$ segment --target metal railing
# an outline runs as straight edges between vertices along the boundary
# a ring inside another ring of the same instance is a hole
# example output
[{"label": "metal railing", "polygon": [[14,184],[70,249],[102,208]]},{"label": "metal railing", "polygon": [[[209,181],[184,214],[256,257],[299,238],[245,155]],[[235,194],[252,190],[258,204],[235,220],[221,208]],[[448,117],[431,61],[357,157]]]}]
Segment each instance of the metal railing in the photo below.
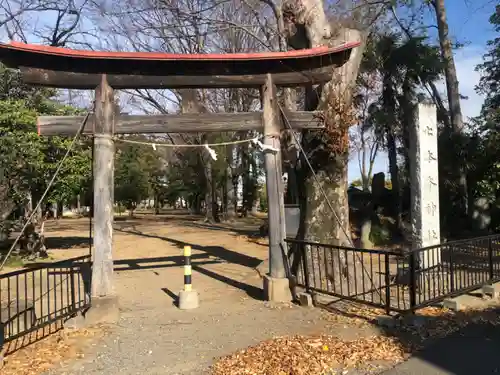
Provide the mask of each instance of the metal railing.
[{"label": "metal railing", "polygon": [[411,261],[414,265],[411,271],[414,275],[414,284],[412,290],[414,308],[424,307],[447,298],[470,292],[482,286],[500,281],[500,235],[489,236],[449,242],[437,245],[414,250],[409,255]]},{"label": "metal railing", "polygon": [[90,254],[75,258],[11,272],[0,275],[0,347],[5,343],[15,340],[25,335],[75,315],[79,312],[90,307],[90,293],[91,259]]},{"label": "metal railing", "polygon": [[310,292],[315,292],[384,309],[387,313],[392,312],[407,312],[439,302],[446,298],[466,293],[479,288],[484,285],[500,281],[500,235],[490,236],[450,242],[434,246],[417,249],[405,253],[389,250],[359,249],[311,242],[286,239],[289,257],[290,271],[295,278],[297,286],[301,287]]}]

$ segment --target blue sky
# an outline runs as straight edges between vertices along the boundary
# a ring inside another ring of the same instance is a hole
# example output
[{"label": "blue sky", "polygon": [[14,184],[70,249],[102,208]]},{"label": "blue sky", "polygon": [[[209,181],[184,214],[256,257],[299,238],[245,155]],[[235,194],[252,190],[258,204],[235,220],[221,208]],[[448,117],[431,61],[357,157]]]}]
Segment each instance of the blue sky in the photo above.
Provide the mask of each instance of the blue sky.
[{"label": "blue sky", "polygon": [[[474,88],[480,77],[479,73],[474,71],[475,67],[482,62],[482,57],[486,50],[486,42],[494,38],[494,31],[492,26],[489,22],[489,17],[493,14],[496,2],[491,0],[445,0],[451,37],[455,40],[466,45],[454,53],[458,76],[460,92],[469,99],[461,101],[463,114],[466,117],[473,117],[478,115],[484,98],[476,94]],[[374,173],[385,172],[388,178],[388,162],[386,153],[379,153],[374,165]],[[357,155],[353,155],[348,167],[348,177],[349,181],[360,177]],[[427,17],[428,24],[435,24],[434,18]],[[445,93],[444,81],[441,85],[442,92]]]}]

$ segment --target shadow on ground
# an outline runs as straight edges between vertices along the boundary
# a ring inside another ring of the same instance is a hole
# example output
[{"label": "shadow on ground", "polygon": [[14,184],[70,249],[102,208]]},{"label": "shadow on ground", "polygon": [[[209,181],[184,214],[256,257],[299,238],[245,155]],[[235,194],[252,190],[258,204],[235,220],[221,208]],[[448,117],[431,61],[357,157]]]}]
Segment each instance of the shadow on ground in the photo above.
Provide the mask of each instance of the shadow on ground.
[{"label": "shadow on ground", "polygon": [[60,331],[64,328],[64,324],[62,320],[61,321],[57,321],[50,325],[45,326],[39,329],[22,336],[6,343],[4,345],[2,349],[5,356],[10,355],[33,344],[43,340],[52,335]]},{"label": "shadow on ground", "polygon": [[[489,374],[500,373],[500,307],[490,307],[482,310],[468,310],[456,313],[438,308],[430,308],[417,313],[413,316],[402,317],[394,320],[396,324],[390,328],[379,326],[381,333],[386,336],[395,338],[409,355],[409,359],[381,373],[387,375],[449,375]],[[329,311],[351,318],[363,319],[375,325],[374,315],[368,316],[360,314],[346,312],[345,305],[337,309],[335,305],[321,306]]]},{"label": "shadow on ground", "polygon": [[[184,264],[184,256],[167,256],[165,257],[143,258],[122,259],[114,261],[114,271],[122,271],[145,270],[178,267]],[[218,260],[212,260],[205,254],[196,254],[191,256],[192,262],[192,268],[202,265],[222,263]]]},{"label": "shadow on ground", "polygon": [[173,305],[177,307],[178,307],[178,302],[179,298],[177,294],[176,294],[172,291],[169,289],[165,287],[166,288],[162,288],[162,291],[169,296],[172,300]]},{"label": "shadow on ground", "polygon": [[83,248],[88,247],[93,244],[93,239],[89,237],[77,236],[58,236],[56,237],[46,237],[45,244],[48,250],[60,249]]},{"label": "shadow on ground", "polygon": [[445,337],[440,339],[418,351],[407,361],[386,372],[385,375],[422,374],[432,375],[443,374],[465,375],[476,374],[492,374],[500,372],[500,326],[477,321],[461,328]]},{"label": "shadow on ground", "polygon": [[[203,246],[182,241],[167,237],[149,234],[134,230],[127,230],[115,228],[116,231],[128,234],[158,239],[169,242],[173,244],[181,249],[185,246],[191,246],[192,249],[204,252],[204,254],[192,254],[192,268],[193,270],[231,286],[246,292],[251,298],[263,300],[263,290],[252,285],[236,280],[230,278],[202,267],[204,265],[222,263],[229,263],[241,265],[254,270],[263,260],[243,254],[218,246]],[[129,267],[114,269],[120,271],[139,269],[173,267],[184,265],[184,259],[181,255],[161,258],[151,258],[120,260],[115,262],[115,267],[126,263]],[[152,265],[149,263],[157,263],[159,262],[174,262],[164,265]],[[148,263],[151,265],[143,266],[139,266],[140,263]],[[196,262],[197,259],[207,259],[206,261],[200,262]]]},{"label": "shadow on ground", "polygon": [[[45,245],[48,250],[54,250],[78,248],[82,248],[89,247],[93,242],[91,238],[82,236],[47,236],[45,239]],[[14,241],[14,238],[12,238],[7,241],[0,246],[0,251],[7,251],[12,245]]]},{"label": "shadow on ground", "polygon": [[120,232],[128,234],[143,236],[143,237],[159,239],[170,243],[181,249],[185,246],[189,246],[194,250],[202,251],[218,259],[226,261],[226,262],[241,265],[250,268],[256,268],[262,261],[261,259],[236,252],[220,246],[204,246],[174,239],[168,237],[144,233],[137,230],[114,229]]},{"label": "shadow on ground", "polygon": [[184,224],[185,226],[190,227],[210,230],[219,231],[225,231],[225,232],[229,231],[234,233],[237,235],[247,236],[251,238],[262,238],[263,236],[259,233],[259,229],[254,227],[256,225],[247,225],[243,227],[239,228],[231,225],[213,224],[197,222],[189,222]]}]

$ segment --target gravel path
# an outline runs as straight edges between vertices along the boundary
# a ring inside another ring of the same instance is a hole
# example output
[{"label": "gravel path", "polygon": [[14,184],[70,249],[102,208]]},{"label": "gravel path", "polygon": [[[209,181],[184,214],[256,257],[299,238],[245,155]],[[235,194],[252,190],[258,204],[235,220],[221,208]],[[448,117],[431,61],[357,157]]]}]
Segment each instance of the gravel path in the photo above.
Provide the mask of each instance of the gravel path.
[{"label": "gravel path", "polygon": [[[248,297],[246,292],[202,275],[195,275],[195,279],[203,286],[200,292],[202,299],[200,308],[192,311],[182,311],[173,306],[171,297],[162,291],[162,303],[158,303],[158,298],[151,298],[155,290],[146,291],[138,297],[136,302],[121,308],[121,319],[101,341],[95,344],[90,352],[82,359],[50,372],[51,375],[74,374],[197,374],[206,373],[214,358],[225,355],[275,336],[295,334],[312,334],[335,330],[337,335],[349,338],[374,333],[345,327],[334,327],[323,318],[320,309],[310,309],[293,306],[270,306],[264,302]],[[128,289],[130,295],[134,292],[133,283],[138,276],[144,281],[150,277],[151,272],[139,271],[132,276],[124,274],[119,277],[119,283],[124,286],[122,292]],[[169,274],[181,272],[170,269]],[[126,295],[121,295],[122,299],[127,299]],[[214,297],[202,298],[209,295]]]},{"label": "gravel path", "polygon": [[[323,319],[321,310],[292,306],[271,307],[258,298],[262,296],[262,280],[254,268],[267,256],[267,246],[251,243],[247,239],[224,231],[195,228],[163,223],[159,225],[137,226],[132,229],[140,232],[116,232],[115,256],[116,286],[120,304],[121,316],[119,323],[86,353],[84,358],[64,364],[48,373],[52,375],[72,374],[205,374],[215,358],[226,355],[269,338],[282,335],[326,333],[332,332],[346,339],[353,339],[360,335],[373,334],[364,328],[356,329],[332,326],[331,322]],[[183,275],[181,249],[183,244],[191,244],[193,248],[193,285],[200,295],[200,308],[190,311],[181,311],[173,303],[175,296],[182,287]]]}]

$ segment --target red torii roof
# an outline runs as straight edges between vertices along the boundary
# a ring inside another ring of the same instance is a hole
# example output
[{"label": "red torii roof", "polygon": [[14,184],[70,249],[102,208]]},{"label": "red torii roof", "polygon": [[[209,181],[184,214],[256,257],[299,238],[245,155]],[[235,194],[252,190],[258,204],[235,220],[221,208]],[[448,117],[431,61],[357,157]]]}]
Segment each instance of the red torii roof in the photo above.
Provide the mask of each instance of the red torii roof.
[{"label": "red torii roof", "polygon": [[360,45],[360,42],[351,42],[342,44],[334,47],[322,46],[309,49],[293,50],[282,52],[231,53],[221,54],[186,54],[155,52],[115,52],[84,50],[80,50],[42,45],[29,44],[13,41],[8,44],[0,43],[0,49],[2,57],[6,53],[2,51],[16,51],[28,53],[34,55],[46,55],[88,59],[97,59],[101,60],[108,59],[175,61],[179,62],[188,61],[233,61],[243,60],[247,61],[252,60],[286,60],[326,56],[352,49]]},{"label": "red torii roof", "polygon": [[[351,42],[332,47],[327,46],[308,49],[276,52],[210,54],[182,54],[151,52],[114,52],[79,50],[13,42],[9,44],[0,44],[0,59],[6,65],[13,68],[22,68],[25,79],[29,71],[30,77],[25,80],[29,82],[57,87],[63,87],[60,83],[62,75],[54,76],[58,72],[72,73],[76,80],[82,80],[82,74],[91,75],[104,74],[122,76],[119,87],[129,87],[124,83],[123,76],[147,76],[176,77],[180,80],[201,77],[212,77],[214,82],[223,78],[226,82],[230,79],[245,81],[245,77],[250,78],[268,73],[273,74],[310,73],[330,67],[343,65],[349,58],[351,49],[359,46],[360,42]],[[51,78],[41,82],[42,72],[50,72]],[[233,87],[237,87],[236,83],[227,82]],[[184,82],[175,87],[187,86]],[[226,83],[220,86],[216,83],[213,87],[223,87]],[[57,85],[47,81],[58,81]],[[32,80],[33,75],[40,77]],[[63,80],[68,80],[68,74]],[[83,87],[85,83],[78,83]],[[149,83],[144,87],[152,85]]]}]

